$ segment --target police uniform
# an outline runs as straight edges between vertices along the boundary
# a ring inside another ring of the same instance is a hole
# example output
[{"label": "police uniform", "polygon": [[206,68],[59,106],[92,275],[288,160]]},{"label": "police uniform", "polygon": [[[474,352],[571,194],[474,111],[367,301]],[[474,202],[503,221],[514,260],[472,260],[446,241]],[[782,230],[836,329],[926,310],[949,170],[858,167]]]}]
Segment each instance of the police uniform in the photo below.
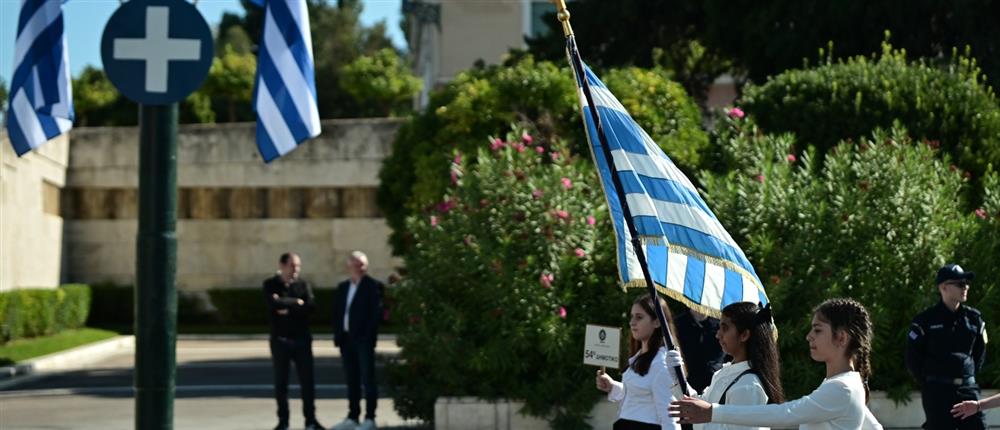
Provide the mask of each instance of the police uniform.
[{"label": "police uniform", "polygon": [[[950,411],[953,405],[965,400],[978,400],[980,392],[974,375],[982,368],[985,358],[987,338],[984,319],[978,310],[960,303],[958,309],[953,312],[942,301],[914,317],[908,336],[908,345],[906,355],[906,364],[910,372],[921,385],[922,401],[926,417],[924,429],[985,429],[985,416],[980,412],[963,420],[952,417]],[[952,280],[971,280],[975,273],[962,271],[958,265],[947,265],[938,272],[938,284]]]}]

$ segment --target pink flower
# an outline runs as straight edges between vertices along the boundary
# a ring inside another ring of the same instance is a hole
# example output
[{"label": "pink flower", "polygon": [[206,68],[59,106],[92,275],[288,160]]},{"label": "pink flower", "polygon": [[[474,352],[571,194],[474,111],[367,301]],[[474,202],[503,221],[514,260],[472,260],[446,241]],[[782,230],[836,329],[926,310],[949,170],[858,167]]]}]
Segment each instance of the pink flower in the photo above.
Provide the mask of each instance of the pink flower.
[{"label": "pink flower", "polygon": [[453,159],[453,163],[456,164],[461,164],[462,158],[462,157],[461,153],[456,153]]},{"label": "pink flower", "polygon": [[979,208],[975,210],[976,217],[977,216],[982,219],[987,219],[988,216],[986,211],[982,208]]},{"label": "pink flower", "polygon": [[438,226],[438,218],[435,216],[430,216],[430,224],[433,228],[434,227]]},{"label": "pink flower", "polygon": [[536,200],[541,198],[544,194],[545,193],[541,190],[537,189],[532,192],[532,195],[535,200],[536,198]]},{"label": "pink flower", "polygon": [[542,154],[546,151],[545,150],[542,146],[536,146],[535,149],[536,153],[541,154]]},{"label": "pink flower", "polygon": [[559,219],[565,220],[569,219],[569,214],[567,211],[563,210],[557,210],[555,213],[556,217],[561,218]]},{"label": "pink flower", "polygon": [[567,311],[565,307],[561,306],[560,305],[558,313],[560,317],[560,318],[565,319],[567,316]]},{"label": "pink flower", "polygon": [[586,252],[581,248],[575,248],[574,253],[575,253],[577,257],[582,258],[586,255]]},{"label": "pink flower", "polygon": [[762,174],[758,175],[755,178],[756,181],[762,183],[765,181],[765,176]]},{"label": "pink flower", "polygon": [[447,213],[457,205],[453,200],[444,200],[436,206],[437,210],[442,213]]},{"label": "pink flower", "polygon": [[553,162],[557,161],[560,157],[559,153],[555,152],[551,152],[550,155],[550,157]]},{"label": "pink flower", "polygon": [[490,146],[493,151],[497,151],[504,147],[504,141],[498,138],[494,139]]},{"label": "pink flower", "polygon": [[596,219],[592,216],[587,216],[586,220],[587,224],[591,226],[595,225],[596,221]]},{"label": "pink flower", "polygon": [[797,157],[793,154],[788,154],[786,158],[787,161],[791,163],[793,163],[797,161]]},{"label": "pink flower", "polygon": [[731,118],[737,119],[741,119],[744,118],[745,114],[740,108],[736,107],[732,108],[727,111],[727,115]]},{"label": "pink flower", "polygon": [[452,184],[453,185],[457,184],[458,180],[458,173],[454,170],[450,172],[451,185]]},{"label": "pink flower", "polygon": [[522,153],[526,150],[526,146],[522,143],[516,143],[512,146],[520,153]]},{"label": "pink flower", "polygon": [[522,141],[526,144],[528,145],[532,144],[533,140],[532,136],[526,133],[523,133],[521,137]]},{"label": "pink flower", "polygon": [[552,286],[551,284],[554,280],[554,275],[552,274],[547,273],[543,272],[540,276],[540,282],[543,287],[547,289],[551,288]]},{"label": "pink flower", "polygon": [[562,186],[566,189],[571,189],[572,187],[572,182],[569,178],[563,177],[561,180]]}]

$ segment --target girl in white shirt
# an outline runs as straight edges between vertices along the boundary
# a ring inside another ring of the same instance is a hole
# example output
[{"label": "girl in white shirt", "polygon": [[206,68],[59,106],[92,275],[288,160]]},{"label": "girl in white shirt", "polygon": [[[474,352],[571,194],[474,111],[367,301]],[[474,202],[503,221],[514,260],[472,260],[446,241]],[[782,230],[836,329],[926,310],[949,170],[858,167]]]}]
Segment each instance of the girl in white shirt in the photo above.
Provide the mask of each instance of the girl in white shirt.
[{"label": "girl in white shirt", "polygon": [[[632,354],[627,368],[622,372],[622,382],[616,381],[599,369],[596,378],[597,389],[608,393],[608,399],[615,402],[621,402],[618,418],[613,427],[614,430],[673,430],[681,428],[674,419],[670,417],[667,409],[671,401],[676,399],[671,392],[671,387],[675,385],[674,370],[666,366],[666,348],[662,346],[663,341],[660,324],[654,310],[653,300],[647,296],[642,296],[635,301],[631,309],[629,322],[631,334],[630,349]],[[668,323],[672,320],[669,310],[661,300],[661,308]]]},{"label": "girl in white shirt", "polygon": [[[780,360],[769,306],[762,308],[750,302],[736,302],[723,308],[719,328],[716,335],[722,350],[733,359],[713,375],[711,383],[698,398],[713,403],[732,405],[761,405],[769,403],[781,403],[785,400],[780,378]],[[753,427],[715,423],[708,423],[694,426],[696,430],[737,430],[766,429],[766,427]],[[668,357],[668,365],[672,364]]]},{"label": "girl in white shirt", "polygon": [[851,299],[829,299],[815,309],[811,329],[806,338],[810,346],[810,354],[813,359],[825,363],[827,376],[821,385],[808,396],[788,403],[748,406],[711,404],[699,399],[687,397],[683,400],[673,402],[670,408],[672,416],[679,417],[681,423],[705,423],[709,422],[757,426],[788,427],[798,425],[802,430],[835,429],[841,430],[878,429],[883,428],[866,407],[869,392],[867,381],[871,374],[870,361],[872,330],[870,317],[863,305]]}]

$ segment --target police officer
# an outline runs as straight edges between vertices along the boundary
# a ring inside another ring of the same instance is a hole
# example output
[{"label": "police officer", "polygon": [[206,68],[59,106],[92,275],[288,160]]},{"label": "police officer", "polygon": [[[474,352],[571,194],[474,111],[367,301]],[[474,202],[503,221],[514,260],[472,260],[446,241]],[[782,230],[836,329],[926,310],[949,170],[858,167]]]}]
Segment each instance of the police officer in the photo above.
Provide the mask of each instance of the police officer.
[{"label": "police officer", "polygon": [[987,339],[985,324],[979,311],[964,304],[967,300],[968,291],[975,274],[964,270],[956,264],[948,264],[939,269],[935,280],[941,297],[940,302],[914,317],[908,337],[906,363],[909,370],[921,386],[923,406],[926,418],[923,429],[985,429],[985,416],[980,412],[963,420],[953,418],[950,412],[951,406],[966,400],[978,400],[980,392],[974,376],[984,363]]}]

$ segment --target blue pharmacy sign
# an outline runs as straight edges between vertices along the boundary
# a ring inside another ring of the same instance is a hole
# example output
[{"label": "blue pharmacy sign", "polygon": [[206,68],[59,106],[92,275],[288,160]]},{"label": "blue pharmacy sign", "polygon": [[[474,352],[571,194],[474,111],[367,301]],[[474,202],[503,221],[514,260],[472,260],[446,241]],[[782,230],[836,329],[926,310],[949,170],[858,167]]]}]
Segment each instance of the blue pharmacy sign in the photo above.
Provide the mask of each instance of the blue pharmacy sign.
[{"label": "blue pharmacy sign", "polygon": [[101,52],[104,69],[109,79],[122,94],[135,102],[151,105],[164,105],[182,100],[201,85],[208,73],[213,57],[213,41],[209,27],[197,9],[185,0],[131,0],[119,7],[110,18],[104,30],[101,43]]}]

